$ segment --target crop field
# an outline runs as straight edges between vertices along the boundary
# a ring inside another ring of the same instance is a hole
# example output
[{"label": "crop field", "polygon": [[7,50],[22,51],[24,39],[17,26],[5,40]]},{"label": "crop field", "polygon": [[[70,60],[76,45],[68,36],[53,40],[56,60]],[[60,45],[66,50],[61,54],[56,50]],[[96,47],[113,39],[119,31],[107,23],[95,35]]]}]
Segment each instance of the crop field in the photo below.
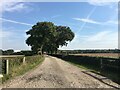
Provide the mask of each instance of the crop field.
[{"label": "crop field", "polygon": [[119,58],[120,57],[120,53],[84,53],[86,54],[82,53],[84,54],[71,54],[73,55],[80,56],[84,56],[97,57],[101,57],[114,58]]}]

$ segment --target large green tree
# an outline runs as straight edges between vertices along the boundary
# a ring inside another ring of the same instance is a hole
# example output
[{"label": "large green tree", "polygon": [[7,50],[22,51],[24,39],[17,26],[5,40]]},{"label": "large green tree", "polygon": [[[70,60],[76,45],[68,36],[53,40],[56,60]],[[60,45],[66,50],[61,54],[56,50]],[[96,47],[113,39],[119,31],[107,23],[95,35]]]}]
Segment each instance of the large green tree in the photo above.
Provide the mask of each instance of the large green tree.
[{"label": "large green tree", "polygon": [[31,35],[27,38],[26,42],[30,47],[31,45],[31,49],[35,52],[37,53],[39,51],[43,52],[44,51],[53,53],[55,50],[56,52],[59,47],[60,46],[67,45],[67,41],[71,41],[74,37],[74,34],[69,27],[65,26],[57,26],[55,25],[51,22],[38,22],[37,24],[32,27],[33,28],[26,32],[27,35]]}]

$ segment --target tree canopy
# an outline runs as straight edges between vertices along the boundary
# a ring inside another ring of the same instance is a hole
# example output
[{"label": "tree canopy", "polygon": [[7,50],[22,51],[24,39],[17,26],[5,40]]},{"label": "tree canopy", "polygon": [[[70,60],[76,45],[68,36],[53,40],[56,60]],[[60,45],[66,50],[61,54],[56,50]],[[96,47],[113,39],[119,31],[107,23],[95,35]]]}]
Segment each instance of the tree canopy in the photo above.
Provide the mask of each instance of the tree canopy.
[{"label": "tree canopy", "polygon": [[27,45],[32,47],[30,48],[35,52],[37,53],[39,51],[43,51],[41,52],[45,51],[50,53],[50,52],[52,53],[58,50],[59,46],[63,46],[66,45],[66,47],[68,43],[66,42],[71,41],[72,41],[74,37],[74,34],[70,28],[71,27],[63,26],[57,26],[53,24],[55,23],[49,22],[38,22],[37,24],[32,27],[33,28],[26,32],[27,35],[31,35],[27,38],[26,43]]}]

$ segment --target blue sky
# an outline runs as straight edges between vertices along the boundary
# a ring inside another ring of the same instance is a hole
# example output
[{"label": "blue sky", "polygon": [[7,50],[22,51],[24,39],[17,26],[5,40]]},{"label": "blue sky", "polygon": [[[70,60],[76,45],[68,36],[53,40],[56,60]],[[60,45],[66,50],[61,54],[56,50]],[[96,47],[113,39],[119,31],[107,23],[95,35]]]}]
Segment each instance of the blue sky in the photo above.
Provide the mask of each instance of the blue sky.
[{"label": "blue sky", "polygon": [[2,5],[2,9],[0,13],[2,13],[2,17],[0,17],[0,23],[2,20],[2,30],[0,30],[0,37],[2,41],[2,49],[8,49],[12,48],[15,50],[31,49],[24,43],[28,36],[24,33],[30,29],[31,29],[32,25],[36,24],[36,22],[49,21],[54,23],[57,25],[62,25],[69,26],[75,34],[75,37],[72,42],[68,42],[68,46],[66,47],[60,47],[60,49],[99,49],[118,48],[118,21],[117,19],[118,15],[118,9],[117,2],[101,2],[103,3],[98,2],[94,2],[90,1],[92,2],[45,2],[11,2],[6,4],[6,3]]}]

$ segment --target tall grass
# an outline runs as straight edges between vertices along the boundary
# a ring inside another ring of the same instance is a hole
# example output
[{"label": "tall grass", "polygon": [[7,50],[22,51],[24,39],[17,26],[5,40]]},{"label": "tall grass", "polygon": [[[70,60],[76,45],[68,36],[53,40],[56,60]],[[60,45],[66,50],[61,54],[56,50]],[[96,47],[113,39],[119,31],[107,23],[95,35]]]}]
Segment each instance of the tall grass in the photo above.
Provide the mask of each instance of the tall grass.
[{"label": "tall grass", "polygon": [[[37,55],[35,56],[26,56],[25,63],[23,63],[23,57],[10,58],[8,59],[9,61],[9,74],[8,75],[4,74],[6,73],[5,63],[6,65],[5,60],[3,60],[3,64],[2,67],[3,71],[3,75],[4,77],[2,79],[2,83],[3,83],[10,79],[10,78],[14,78],[13,77],[21,75],[32,69],[38,65],[44,60],[44,56]],[[4,57],[3,59],[5,59]]]}]

